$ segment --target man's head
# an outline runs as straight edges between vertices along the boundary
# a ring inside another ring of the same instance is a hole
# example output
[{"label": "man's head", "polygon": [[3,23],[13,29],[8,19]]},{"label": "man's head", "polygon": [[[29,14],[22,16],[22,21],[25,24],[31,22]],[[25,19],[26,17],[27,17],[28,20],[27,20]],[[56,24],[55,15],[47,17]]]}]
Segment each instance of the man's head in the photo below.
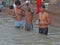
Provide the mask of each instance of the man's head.
[{"label": "man's head", "polygon": [[45,6],[46,5],[42,4],[40,6],[40,11],[43,12],[45,11]]},{"label": "man's head", "polygon": [[22,3],[18,0],[16,0],[15,3],[16,7],[19,8],[21,4]]},{"label": "man's head", "polygon": [[11,4],[10,9],[14,9],[13,4],[12,6]]},{"label": "man's head", "polygon": [[26,0],[25,2],[28,7],[30,2],[30,1]]}]

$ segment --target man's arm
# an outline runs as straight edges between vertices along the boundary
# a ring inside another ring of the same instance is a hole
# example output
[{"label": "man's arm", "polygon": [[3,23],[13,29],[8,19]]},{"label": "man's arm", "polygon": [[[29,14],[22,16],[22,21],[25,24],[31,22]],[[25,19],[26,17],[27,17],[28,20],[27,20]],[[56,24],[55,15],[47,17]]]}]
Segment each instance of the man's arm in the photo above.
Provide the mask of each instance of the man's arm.
[{"label": "man's arm", "polygon": [[15,18],[16,16],[15,17],[15,12],[16,11],[12,10],[12,17]]},{"label": "man's arm", "polygon": [[14,10],[12,10],[12,17],[14,14]]},{"label": "man's arm", "polygon": [[49,13],[47,16],[47,23],[48,25],[51,24],[51,21]]},{"label": "man's arm", "polygon": [[19,6],[22,7],[27,4],[25,3],[24,3]]},{"label": "man's arm", "polygon": [[40,13],[39,12],[38,19],[39,23],[40,21],[39,17]]},{"label": "man's arm", "polygon": [[24,11],[21,7],[22,13],[22,15],[25,16],[25,9]]}]

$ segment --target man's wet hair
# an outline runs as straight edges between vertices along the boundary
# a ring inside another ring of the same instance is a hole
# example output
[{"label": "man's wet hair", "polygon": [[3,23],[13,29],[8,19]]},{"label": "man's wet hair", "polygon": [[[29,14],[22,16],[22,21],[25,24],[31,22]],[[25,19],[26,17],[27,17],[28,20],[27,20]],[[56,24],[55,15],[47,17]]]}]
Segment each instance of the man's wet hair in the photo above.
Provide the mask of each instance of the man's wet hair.
[{"label": "man's wet hair", "polygon": [[21,1],[17,0],[15,1],[15,5],[21,5]]},{"label": "man's wet hair", "polygon": [[29,6],[29,3],[27,3],[26,6]]},{"label": "man's wet hair", "polygon": [[45,5],[43,4],[40,5],[41,8],[45,8]]},{"label": "man's wet hair", "polygon": [[14,9],[13,5],[10,5],[10,9]]}]

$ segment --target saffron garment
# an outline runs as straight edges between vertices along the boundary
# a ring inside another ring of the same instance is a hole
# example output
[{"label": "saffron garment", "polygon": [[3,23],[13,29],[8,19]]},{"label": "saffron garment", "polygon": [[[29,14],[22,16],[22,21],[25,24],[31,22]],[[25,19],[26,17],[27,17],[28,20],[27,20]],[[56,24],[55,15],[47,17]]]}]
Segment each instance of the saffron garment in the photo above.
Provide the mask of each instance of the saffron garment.
[{"label": "saffron garment", "polygon": [[40,11],[40,5],[42,4],[43,0],[36,0],[36,10],[38,14]]}]

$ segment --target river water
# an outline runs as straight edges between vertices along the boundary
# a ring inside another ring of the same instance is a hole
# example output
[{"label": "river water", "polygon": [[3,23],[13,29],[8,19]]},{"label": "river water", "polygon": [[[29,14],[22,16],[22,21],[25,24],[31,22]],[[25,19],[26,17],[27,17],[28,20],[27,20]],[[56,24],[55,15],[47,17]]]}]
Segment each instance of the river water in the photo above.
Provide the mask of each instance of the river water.
[{"label": "river water", "polygon": [[14,27],[13,18],[12,20],[11,16],[7,15],[2,16],[1,14],[0,17],[0,45],[60,45],[60,28],[55,27],[53,26],[49,26],[49,32],[47,36],[39,34],[38,31],[37,25],[34,25],[34,30],[29,32],[28,32],[23,29],[17,29]]}]

